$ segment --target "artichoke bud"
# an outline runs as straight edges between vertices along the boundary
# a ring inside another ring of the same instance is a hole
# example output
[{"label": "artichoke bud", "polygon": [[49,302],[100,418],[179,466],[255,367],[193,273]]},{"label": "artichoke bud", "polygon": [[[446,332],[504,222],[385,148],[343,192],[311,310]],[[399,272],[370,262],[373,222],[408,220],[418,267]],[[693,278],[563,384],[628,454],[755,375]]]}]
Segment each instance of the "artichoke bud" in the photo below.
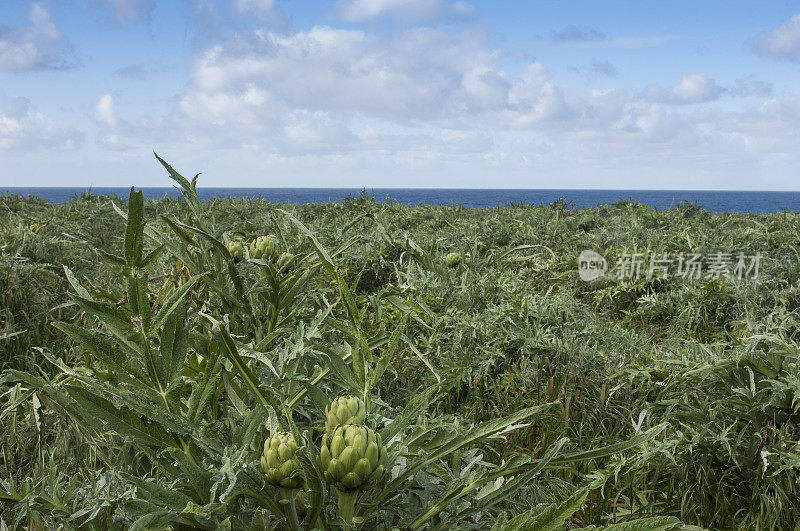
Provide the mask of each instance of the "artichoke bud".
[{"label": "artichoke bud", "polygon": [[371,429],[362,425],[348,424],[335,427],[332,432],[327,432],[323,435],[319,460],[319,465],[327,482],[344,492],[351,492],[371,488],[385,474],[386,450],[382,443],[380,436]]},{"label": "artichoke bud", "polygon": [[337,398],[328,406],[326,406],[326,432],[333,432],[337,426],[349,424],[364,424],[366,419],[366,410],[363,401],[358,398],[351,396],[343,396]]},{"label": "artichoke bud", "polygon": [[453,252],[446,255],[445,260],[448,267],[453,268],[457,267],[461,263],[461,258],[460,254],[456,252]]},{"label": "artichoke bud", "polygon": [[236,263],[242,260],[244,256],[244,247],[242,243],[238,241],[229,241],[226,245],[228,251]]},{"label": "artichoke bud", "polygon": [[284,252],[278,257],[277,265],[279,268],[283,268],[287,266],[294,260],[295,256],[294,254],[288,252]]},{"label": "artichoke bud", "polygon": [[264,444],[264,450],[261,457],[261,466],[268,483],[279,488],[295,489],[301,487],[303,483],[300,463],[296,455],[298,448],[292,433],[288,432],[280,432],[267,439]]},{"label": "artichoke bud", "polygon": [[270,234],[266,236],[259,236],[249,245],[249,257],[254,259],[275,260],[278,248],[278,242],[276,238]]},{"label": "artichoke bud", "polygon": [[308,496],[303,490],[298,490],[295,496],[295,504],[296,512],[299,516],[303,517],[307,514],[308,510],[309,501]]}]

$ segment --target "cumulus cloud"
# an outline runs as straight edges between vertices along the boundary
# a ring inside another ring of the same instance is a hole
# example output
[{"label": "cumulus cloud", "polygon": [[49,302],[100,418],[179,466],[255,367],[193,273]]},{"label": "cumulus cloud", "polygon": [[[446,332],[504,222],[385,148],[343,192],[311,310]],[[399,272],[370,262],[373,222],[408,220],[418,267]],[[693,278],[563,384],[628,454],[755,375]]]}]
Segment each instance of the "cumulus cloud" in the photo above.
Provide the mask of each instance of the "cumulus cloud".
[{"label": "cumulus cloud", "polygon": [[784,23],[765,35],[757,39],[754,44],[754,48],[757,53],[782,59],[796,60],[800,60],[800,14],[797,14]]},{"label": "cumulus cloud", "polygon": [[[681,157],[691,169],[714,153],[740,163],[746,155],[755,160],[768,152],[792,152],[786,139],[797,139],[800,105],[782,98],[744,112],[724,111],[714,106],[675,105],[712,101],[724,95],[754,98],[769,98],[770,85],[747,77],[723,87],[706,74],[687,74],[674,86],[651,86],[634,94],[622,89],[586,90],[560,82],[543,63],[533,61],[512,72],[504,71],[505,53],[488,45],[484,34],[463,29],[458,32],[419,27],[381,35],[369,31],[318,26],[305,31],[241,31],[198,52],[189,79],[171,114],[132,123],[121,120],[110,93],[97,100],[91,114],[99,126],[98,143],[110,150],[120,150],[146,139],[149,145],[167,145],[196,155],[228,149],[291,175],[298,168],[323,168],[337,175],[374,174],[401,170],[428,171],[465,167],[530,174],[531,169],[565,171],[578,165],[604,165],[613,170],[613,164],[656,166],[663,157]],[[614,75],[614,65],[595,59],[580,72],[591,77]]]},{"label": "cumulus cloud", "polygon": [[583,42],[602,41],[608,38],[606,34],[597,28],[582,26],[570,25],[559,31],[551,33],[551,39],[555,41],[576,41]]},{"label": "cumulus cloud", "polygon": [[[216,142],[231,146],[254,146],[284,153],[308,149],[312,151],[434,149],[454,154],[460,141],[465,152],[495,149],[494,135],[484,131],[527,130],[556,135],[605,134],[628,141],[667,142],[685,125],[658,104],[708,101],[725,91],[704,75],[687,75],[677,87],[646,89],[648,104],[622,90],[577,90],[560,84],[542,63],[532,61],[512,76],[501,68],[503,52],[488,47],[479,35],[446,32],[430,28],[416,28],[384,38],[361,30],[345,30],[319,26],[303,32],[287,33],[257,31],[247,38],[241,36],[208,48],[197,60],[190,85],[179,98],[177,113],[195,142]],[[589,67],[594,75],[611,75],[617,70],[610,64],[595,60]],[[467,135],[480,125],[481,135]]]},{"label": "cumulus cloud", "polygon": [[208,115],[234,119],[241,113],[245,119],[275,112],[282,107],[398,120],[449,121],[475,115],[514,126],[524,126],[561,116],[566,108],[563,94],[548,71],[539,63],[530,63],[517,76],[507,76],[499,67],[501,52],[484,47],[480,40],[469,34],[455,35],[433,29],[415,28],[391,38],[379,38],[363,31],[315,27],[308,31],[289,35],[258,31],[254,40],[214,46],[201,57],[195,68],[193,88],[184,95],[186,113],[201,113],[200,101],[210,108]]},{"label": "cumulus cloud", "polygon": [[443,0],[345,0],[339,2],[339,11],[343,20],[350,22],[361,22],[387,16],[391,16],[410,21],[421,21],[444,17],[459,17],[468,16],[473,13],[473,7],[465,2],[447,2]]},{"label": "cumulus cloud", "polygon": [[[464,133],[475,127],[476,119],[492,127],[519,129],[551,124],[568,116],[592,115],[595,121],[606,111],[587,109],[569,100],[544,66],[534,62],[512,77],[499,67],[503,54],[486,46],[481,35],[451,33],[429,28],[415,28],[386,38],[366,32],[318,26],[307,31],[286,34],[261,30],[210,47],[198,57],[189,86],[178,98],[175,121],[182,124],[197,146],[205,142],[236,146],[248,146],[277,152],[362,150],[438,148],[454,154],[460,137],[467,151],[493,146],[486,135],[471,136]],[[420,134],[422,126],[437,130]]]},{"label": "cumulus cloud", "polygon": [[42,148],[71,149],[80,146],[83,141],[83,134],[73,129],[57,127],[52,121],[45,116],[33,110],[29,100],[23,97],[8,97],[0,90],[0,150],[15,151]]},{"label": "cumulus cloud", "polygon": [[[468,39],[448,36],[438,31],[419,29],[408,32],[394,39],[383,40],[362,31],[315,27],[308,31],[287,35],[270,32],[257,32],[254,39],[246,43],[234,42],[227,46],[214,46],[201,56],[194,73],[195,87],[207,95],[218,94],[237,95],[243,101],[260,91],[295,108],[344,112],[362,112],[373,115],[410,119],[428,117],[442,112],[449,92],[460,80],[458,73],[470,58],[483,63],[482,51],[471,45]],[[248,103],[258,105],[259,99]]]},{"label": "cumulus cloud", "polygon": [[17,71],[25,71],[29,70],[63,68],[75,66],[75,62],[71,55],[71,46],[62,36],[51,19],[48,11],[38,4],[32,4],[28,16],[29,25],[20,26],[0,26],[0,70]]},{"label": "cumulus cloud", "polygon": [[115,127],[118,123],[114,108],[114,100],[112,94],[105,94],[99,99],[94,108],[93,117],[98,123],[110,127]]},{"label": "cumulus cloud", "polygon": [[725,93],[725,89],[717,85],[714,79],[710,78],[705,74],[689,74],[683,76],[681,82],[672,87],[665,87],[657,85],[650,85],[642,92],[641,97],[647,100],[669,104],[691,104],[707,102],[715,100]]},{"label": "cumulus cloud", "polygon": [[94,8],[99,9],[110,17],[110,21],[117,25],[126,26],[148,21],[156,7],[155,0],[86,0]]}]

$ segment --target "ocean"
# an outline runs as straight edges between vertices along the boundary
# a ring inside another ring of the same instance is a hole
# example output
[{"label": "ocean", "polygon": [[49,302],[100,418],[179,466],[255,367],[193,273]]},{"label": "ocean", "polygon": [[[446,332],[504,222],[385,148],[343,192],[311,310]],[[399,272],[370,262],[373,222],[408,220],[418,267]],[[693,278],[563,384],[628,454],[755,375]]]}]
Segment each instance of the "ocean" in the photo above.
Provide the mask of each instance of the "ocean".
[{"label": "ocean", "polygon": [[[523,203],[531,205],[547,205],[562,198],[574,208],[590,207],[625,200],[640,202],[657,209],[666,209],[686,202],[699,204],[703,208],[714,212],[767,213],[783,211],[800,211],[800,192],[778,191],[774,192],[663,190],[578,190],[556,189],[391,189],[379,188],[369,189],[325,188],[198,188],[198,193],[203,201],[216,197],[261,197],[273,203],[322,203],[340,200],[348,196],[357,196],[364,192],[382,202],[395,202],[412,205],[459,204],[468,207],[489,207],[514,203]],[[27,195],[32,194],[51,202],[65,202],[82,193],[105,194],[127,198],[129,188],[96,187],[91,189],[74,187],[0,187],[0,193],[7,193]],[[176,198],[181,196],[176,188],[142,188],[146,197],[155,198],[167,196]]]}]

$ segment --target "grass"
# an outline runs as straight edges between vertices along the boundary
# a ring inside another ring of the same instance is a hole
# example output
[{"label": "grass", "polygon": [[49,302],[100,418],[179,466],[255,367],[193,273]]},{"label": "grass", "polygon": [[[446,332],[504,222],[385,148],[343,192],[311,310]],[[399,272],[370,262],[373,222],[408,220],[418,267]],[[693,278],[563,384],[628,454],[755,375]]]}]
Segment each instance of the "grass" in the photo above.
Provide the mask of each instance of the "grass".
[{"label": "grass", "polygon": [[[379,302],[396,293],[415,308],[421,322],[409,321],[408,330],[424,359],[407,346],[391,363],[375,394],[388,407],[400,407],[422,389],[437,385],[443,391],[433,413],[458,425],[491,420],[556,400],[559,406],[475,455],[462,457],[494,464],[517,455],[540,458],[563,437],[570,438],[565,451],[575,453],[623,442],[665,422],[664,433],[630,451],[554,468],[508,498],[502,511],[510,517],[566,501],[578,488],[604,470],[603,487],[591,491],[565,525],[569,528],[606,525],[646,516],[675,516],[687,525],[726,529],[788,529],[800,520],[799,486],[800,440],[798,349],[800,293],[800,215],[788,212],[773,214],[714,214],[690,203],[659,212],[629,201],[578,210],[563,201],[544,206],[513,205],[482,209],[381,204],[364,195],[329,204],[281,205],[253,199],[216,199],[205,204],[206,216],[229,239],[248,240],[258,234],[277,233],[296,256],[314,253],[313,245],[278,210],[286,210],[308,227],[326,249],[340,249],[335,264],[365,310],[364,329],[373,336],[392,332],[383,313],[396,311]],[[100,258],[121,248],[125,225],[111,204],[124,205],[125,199],[84,195],[62,205],[5,194],[0,200],[0,366],[57,380],[60,372],[42,356],[50,352],[71,367],[92,366],[86,352],[49,323],[56,321],[86,323],[88,319],[69,298],[65,264],[84,285],[122,299],[114,280],[117,273]],[[7,380],[3,390],[2,518],[9,526],[45,525],[63,515],[90,511],[134,488],[122,478],[127,470],[143,470],[142,458],[124,438],[108,434],[105,446],[87,446],[73,421],[46,406],[24,386]],[[762,255],[758,279],[618,279],[611,275],[590,283],[578,279],[576,258],[582,249],[599,250],[612,264],[625,253],[711,254],[718,251]],[[163,199],[146,201],[145,217],[185,215],[181,202]],[[325,277],[314,276],[309,283],[320,298],[335,299],[336,291]],[[459,266],[448,269],[443,258],[454,251],[463,257]],[[154,276],[170,275],[174,264],[161,259]],[[256,266],[240,264],[249,283],[258,278]]]}]

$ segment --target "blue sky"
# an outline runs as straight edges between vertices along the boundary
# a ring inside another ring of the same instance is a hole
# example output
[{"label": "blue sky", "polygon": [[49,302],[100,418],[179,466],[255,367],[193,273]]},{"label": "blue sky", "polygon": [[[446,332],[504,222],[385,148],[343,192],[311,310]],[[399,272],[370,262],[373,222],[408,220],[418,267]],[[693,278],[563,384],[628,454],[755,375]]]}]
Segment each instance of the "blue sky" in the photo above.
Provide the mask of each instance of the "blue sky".
[{"label": "blue sky", "polygon": [[201,186],[582,188],[800,190],[800,2],[672,2],[373,0],[292,1],[288,0],[41,0],[4,0],[0,5],[0,186],[170,186],[151,153],[155,150],[186,175],[202,172]]}]

